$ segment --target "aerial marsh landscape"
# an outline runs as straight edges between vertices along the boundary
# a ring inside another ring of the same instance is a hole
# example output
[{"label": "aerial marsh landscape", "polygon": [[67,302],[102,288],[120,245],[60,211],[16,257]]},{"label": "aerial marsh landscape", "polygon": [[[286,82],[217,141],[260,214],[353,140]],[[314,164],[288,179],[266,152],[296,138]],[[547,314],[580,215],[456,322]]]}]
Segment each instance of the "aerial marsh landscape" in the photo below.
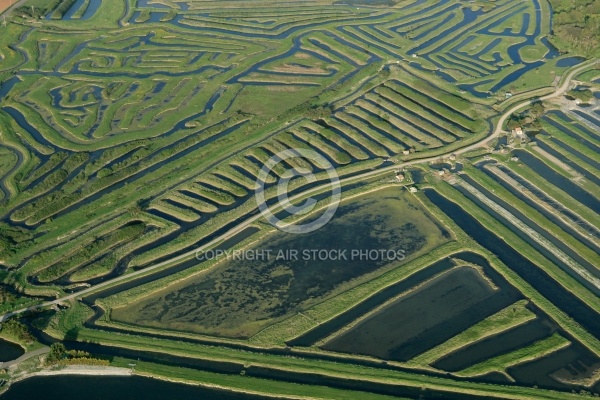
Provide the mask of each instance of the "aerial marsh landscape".
[{"label": "aerial marsh landscape", "polygon": [[[320,398],[571,399],[600,395],[600,162],[599,0],[391,0],[309,1],[27,0],[0,4],[0,359],[0,394],[10,399],[44,384],[49,377],[15,381],[48,370],[76,368],[103,380],[102,373],[134,374],[142,396],[147,377],[203,386],[215,398]],[[151,395],[180,388],[164,385]],[[120,382],[114,379],[110,394],[118,394]]]}]

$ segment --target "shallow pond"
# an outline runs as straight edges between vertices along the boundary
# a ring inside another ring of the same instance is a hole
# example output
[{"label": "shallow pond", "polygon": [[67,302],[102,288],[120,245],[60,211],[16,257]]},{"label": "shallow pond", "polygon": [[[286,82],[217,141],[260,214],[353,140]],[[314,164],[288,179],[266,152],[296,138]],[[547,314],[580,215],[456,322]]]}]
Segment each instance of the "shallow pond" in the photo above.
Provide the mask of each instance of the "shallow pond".
[{"label": "shallow pond", "polygon": [[14,343],[1,339],[0,340],[0,362],[5,362],[14,360],[24,354],[24,351],[22,347]]},{"label": "shallow pond", "polygon": [[461,267],[439,275],[414,291],[408,293],[383,308],[340,335],[335,337],[324,345],[323,349],[355,354],[371,355],[382,359],[405,361],[438,345],[483,319],[506,307],[518,299],[519,295],[514,289],[505,286],[495,292],[475,269],[468,267]]},{"label": "shallow pond", "polygon": [[585,57],[566,57],[568,58],[563,58],[556,61],[556,66],[559,67],[570,67],[579,64],[584,61],[585,61]]},{"label": "shallow pond", "polygon": [[[222,258],[223,262],[208,273],[187,280],[125,307],[113,309],[111,317],[124,322],[200,332],[221,336],[248,337],[263,327],[308,307],[327,296],[349,288],[396,265],[421,254],[447,241],[448,236],[431,216],[425,212],[414,198],[396,187],[377,191],[343,203],[332,220],[319,230],[299,235],[278,232],[263,239],[240,259]],[[380,257],[378,251],[384,249],[385,255]],[[399,259],[398,251],[405,252]]]}]

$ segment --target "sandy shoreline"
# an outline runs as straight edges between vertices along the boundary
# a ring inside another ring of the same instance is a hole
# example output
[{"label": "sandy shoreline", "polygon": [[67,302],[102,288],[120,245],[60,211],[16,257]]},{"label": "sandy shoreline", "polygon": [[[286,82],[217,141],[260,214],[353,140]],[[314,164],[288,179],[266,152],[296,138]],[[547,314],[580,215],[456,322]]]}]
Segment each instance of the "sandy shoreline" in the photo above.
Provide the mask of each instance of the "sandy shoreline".
[{"label": "sandy shoreline", "polygon": [[22,375],[11,380],[11,384],[33,377],[42,376],[74,375],[112,376],[129,376],[133,375],[132,370],[128,368],[98,366],[76,365],[70,365],[59,369],[47,369]]},{"label": "sandy shoreline", "polygon": [[63,368],[54,370],[44,370],[30,374],[27,376],[42,376],[65,375],[84,375],[107,376],[128,376],[132,375],[132,370],[128,368],[95,366],[75,365],[71,366],[67,366]]}]

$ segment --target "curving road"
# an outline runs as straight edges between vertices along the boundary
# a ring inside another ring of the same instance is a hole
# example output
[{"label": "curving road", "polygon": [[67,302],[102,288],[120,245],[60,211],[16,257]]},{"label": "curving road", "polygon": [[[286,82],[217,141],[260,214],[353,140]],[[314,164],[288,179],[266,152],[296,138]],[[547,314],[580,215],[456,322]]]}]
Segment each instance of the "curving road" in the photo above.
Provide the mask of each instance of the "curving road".
[{"label": "curving road", "polygon": [[7,8],[2,11],[0,11],[0,15],[2,15],[6,17],[10,16],[17,8],[22,6],[28,1],[26,0],[13,0],[11,1],[7,0],[4,2],[8,2]]},{"label": "curving road", "polygon": [[0,362],[0,369],[7,369],[15,365],[17,365],[26,360],[32,358],[36,356],[42,355],[50,352],[50,348],[46,346],[41,348],[33,351],[27,352],[18,358],[14,360],[6,362]]},{"label": "curving road", "polygon": [[[1,322],[15,315],[82,297],[95,291],[138,276],[145,275],[154,270],[194,257],[199,252],[207,250],[216,244],[231,237],[240,232],[263,217],[260,213],[237,225],[227,232],[194,250],[157,264],[138,271],[132,272],[98,284],[75,293],[50,301],[4,314],[0,318]],[[567,90],[573,77],[583,70],[589,67],[593,63],[589,62],[571,71],[567,76],[562,85],[551,94],[537,98],[530,99],[512,107],[502,115],[492,133],[475,143],[453,151],[437,156],[418,159],[385,167],[348,178],[340,179],[342,185],[353,181],[367,179],[380,174],[413,165],[431,162],[452,154],[463,154],[478,148],[497,137],[504,132],[502,128],[507,118],[513,113],[535,101],[546,100],[560,96]],[[322,191],[328,188],[330,184],[324,184],[290,197],[290,201],[297,200],[309,194]],[[276,211],[280,208],[280,202],[271,211]],[[599,64],[600,59],[593,62]]]}]

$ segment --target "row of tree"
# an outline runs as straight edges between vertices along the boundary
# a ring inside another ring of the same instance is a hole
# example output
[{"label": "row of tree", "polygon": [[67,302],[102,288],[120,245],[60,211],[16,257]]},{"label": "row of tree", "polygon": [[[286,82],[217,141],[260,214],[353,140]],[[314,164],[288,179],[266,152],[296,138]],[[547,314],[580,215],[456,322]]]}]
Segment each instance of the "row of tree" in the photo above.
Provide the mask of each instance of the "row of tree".
[{"label": "row of tree", "polygon": [[11,319],[1,324],[0,332],[16,339],[21,342],[28,343],[34,340],[33,336],[29,330],[26,325],[15,319]]},{"label": "row of tree", "polygon": [[545,113],[545,107],[541,101],[537,101],[532,104],[529,108],[519,113],[513,113],[510,117],[507,122],[507,129],[512,130],[518,127],[529,128],[537,130],[541,129],[541,125],[538,119]]},{"label": "row of tree", "polygon": [[68,350],[63,343],[55,343],[50,346],[50,351],[46,359],[46,364],[74,364],[97,365],[109,365],[109,360],[92,358],[90,353],[78,350]]}]

